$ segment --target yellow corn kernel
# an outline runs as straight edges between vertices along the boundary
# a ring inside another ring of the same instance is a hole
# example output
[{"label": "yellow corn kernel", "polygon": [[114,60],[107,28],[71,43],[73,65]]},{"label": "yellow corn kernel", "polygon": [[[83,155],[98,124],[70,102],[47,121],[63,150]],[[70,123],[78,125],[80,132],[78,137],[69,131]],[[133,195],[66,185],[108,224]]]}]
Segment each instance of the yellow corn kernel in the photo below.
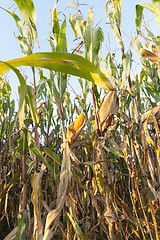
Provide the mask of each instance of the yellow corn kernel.
[{"label": "yellow corn kernel", "polygon": [[82,126],[84,119],[84,114],[80,114],[76,119],[74,124],[74,128],[76,131]]}]

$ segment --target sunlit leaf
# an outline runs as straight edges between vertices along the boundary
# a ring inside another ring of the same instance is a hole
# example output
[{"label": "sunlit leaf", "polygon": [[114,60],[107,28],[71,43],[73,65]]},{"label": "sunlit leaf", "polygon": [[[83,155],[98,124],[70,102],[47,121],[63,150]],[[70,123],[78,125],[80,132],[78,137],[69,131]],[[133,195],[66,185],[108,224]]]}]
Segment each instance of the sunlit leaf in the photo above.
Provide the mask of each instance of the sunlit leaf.
[{"label": "sunlit leaf", "polygon": [[93,20],[93,13],[92,9],[89,9],[88,14],[88,18],[87,22],[84,36],[85,44],[85,48],[86,58],[92,62],[92,36]]},{"label": "sunlit leaf", "polygon": [[21,128],[23,124],[24,110],[24,106],[26,91],[26,82],[22,75],[21,74],[18,69],[17,69],[13,66],[10,64],[9,63],[0,61],[0,64],[4,64],[2,65],[5,66],[9,69],[12,69],[16,74],[18,78],[20,83],[19,94],[19,118],[20,128]]},{"label": "sunlit leaf", "polygon": [[154,0],[153,1],[153,9],[156,19],[159,29],[160,27],[160,1]]},{"label": "sunlit leaf", "polygon": [[143,9],[145,8],[152,12],[153,12],[153,8],[152,4],[137,4],[136,7],[136,14],[135,19],[136,25],[137,35],[138,35],[140,30],[142,19]]},{"label": "sunlit leaf", "polygon": [[[101,71],[93,64],[89,61],[80,56],[74,54],[66,53],[57,53],[59,52],[52,53],[49,52],[45,53],[40,53],[32,54],[23,58],[15,59],[7,62],[7,64],[12,64],[12,66],[16,67],[24,65],[35,67],[42,67],[46,68],[50,70],[53,70],[70,74],[84,78],[107,90],[113,90],[113,87],[109,79],[105,77]],[[0,65],[0,74],[1,74],[10,69],[6,64],[1,62]]]},{"label": "sunlit leaf", "polygon": [[19,30],[19,36],[17,37],[19,41],[21,49],[24,55],[27,55],[32,54],[32,48],[28,39],[25,31],[24,26],[21,21],[19,17],[14,13],[7,10],[1,7],[0,8],[4,10],[11,15],[14,19]]},{"label": "sunlit leaf", "polygon": [[119,29],[118,29],[116,24],[114,23],[113,18],[113,13],[111,13],[108,15],[108,19],[110,23],[109,26],[110,26],[114,36],[121,50],[122,49],[123,51],[124,47],[121,34],[120,35]]},{"label": "sunlit leaf", "polygon": [[81,15],[71,15],[70,18],[70,23],[73,30],[76,38],[77,38],[77,33],[81,39],[84,40],[84,34],[86,26],[86,22],[83,20]]},{"label": "sunlit leaf", "polygon": [[36,25],[36,11],[32,0],[26,0],[28,1],[22,0],[14,0],[16,3],[22,15],[27,26],[30,33],[29,36],[29,38],[32,43],[33,46],[34,42],[34,39],[36,39],[37,44],[39,47],[38,42],[36,26],[35,23]]}]

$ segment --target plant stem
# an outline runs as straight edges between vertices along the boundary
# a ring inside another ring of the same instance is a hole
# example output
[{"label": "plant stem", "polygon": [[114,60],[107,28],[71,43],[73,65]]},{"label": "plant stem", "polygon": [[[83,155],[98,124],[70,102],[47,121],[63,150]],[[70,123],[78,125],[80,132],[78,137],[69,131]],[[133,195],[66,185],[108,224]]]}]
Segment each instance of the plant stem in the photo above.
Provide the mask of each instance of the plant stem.
[{"label": "plant stem", "polygon": [[[36,103],[36,83],[35,74],[35,70],[36,69],[32,68],[33,75],[33,79],[34,93],[35,105]],[[38,137],[37,128],[37,124],[35,121],[34,125],[35,123],[35,136],[34,137],[36,145],[38,146]],[[38,167],[39,163],[39,159],[36,155],[35,171],[37,172]]]},{"label": "plant stem", "polygon": [[91,90],[92,98],[93,108],[95,116],[95,120],[96,128],[98,136],[102,136],[101,135],[99,127],[98,119],[96,110],[96,106],[95,95],[94,96],[93,82],[92,85]]}]

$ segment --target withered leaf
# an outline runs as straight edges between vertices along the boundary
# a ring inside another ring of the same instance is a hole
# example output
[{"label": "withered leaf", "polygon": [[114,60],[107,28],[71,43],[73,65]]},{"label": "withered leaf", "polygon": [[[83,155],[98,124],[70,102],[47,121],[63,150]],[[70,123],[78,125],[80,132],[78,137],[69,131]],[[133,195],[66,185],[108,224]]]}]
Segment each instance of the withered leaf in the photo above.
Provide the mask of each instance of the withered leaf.
[{"label": "withered leaf", "polygon": [[110,125],[113,119],[114,115],[115,114],[116,114],[119,108],[119,103],[117,93],[116,91],[111,91],[107,93],[100,107],[99,112],[99,116],[100,124],[102,132]]},{"label": "withered leaf", "polygon": [[157,106],[149,110],[141,115],[141,121],[142,123],[146,121],[147,119],[147,123],[151,123],[149,124],[153,123],[152,113],[154,113],[155,116],[157,120],[157,122],[160,118],[160,105]]},{"label": "withered leaf", "polygon": [[151,52],[148,50],[141,48],[139,54],[143,57],[149,59],[151,62],[158,63],[160,62],[160,57],[152,52]]}]

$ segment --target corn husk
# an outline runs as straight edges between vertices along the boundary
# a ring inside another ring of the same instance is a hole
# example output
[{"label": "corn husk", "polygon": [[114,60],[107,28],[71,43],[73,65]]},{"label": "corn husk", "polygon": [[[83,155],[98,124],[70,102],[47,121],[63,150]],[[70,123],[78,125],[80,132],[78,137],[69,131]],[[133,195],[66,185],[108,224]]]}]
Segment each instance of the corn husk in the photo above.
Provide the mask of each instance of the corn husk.
[{"label": "corn husk", "polygon": [[107,93],[100,107],[99,112],[100,127],[102,131],[103,132],[111,123],[113,119],[114,114],[116,114],[119,108],[118,96],[117,95],[116,91],[111,91]]}]

